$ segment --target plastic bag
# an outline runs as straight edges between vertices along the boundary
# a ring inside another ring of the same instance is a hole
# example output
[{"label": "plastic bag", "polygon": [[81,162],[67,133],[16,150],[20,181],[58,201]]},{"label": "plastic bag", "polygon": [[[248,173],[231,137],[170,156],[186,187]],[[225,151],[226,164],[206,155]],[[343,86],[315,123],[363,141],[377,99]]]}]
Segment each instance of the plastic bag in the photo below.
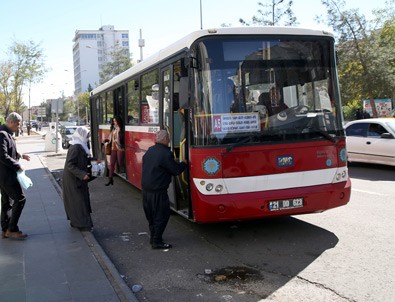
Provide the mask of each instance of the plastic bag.
[{"label": "plastic bag", "polygon": [[17,178],[23,189],[28,189],[28,188],[33,186],[33,183],[31,179],[27,176],[26,177],[25,171],[18,171],[17,174]]},{"label": "plastic bag", "polygon": [[91,170],[91,175],[94,177],[101,177],[103,176],[105,167],[103,163],[102,162],[92,161],[91,162],[92,167]]}]

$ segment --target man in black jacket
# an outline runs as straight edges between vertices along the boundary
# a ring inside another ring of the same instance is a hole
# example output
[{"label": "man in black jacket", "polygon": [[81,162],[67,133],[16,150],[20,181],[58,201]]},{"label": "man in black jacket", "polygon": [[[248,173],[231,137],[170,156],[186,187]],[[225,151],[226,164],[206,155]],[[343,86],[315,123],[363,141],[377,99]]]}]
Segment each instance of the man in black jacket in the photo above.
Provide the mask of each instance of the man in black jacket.
[{"label": "man in black jacket", "polygon": [[[22,172],[24,168],[18,161],[21,157],[29,162],[30,158],[27,154],[20,155],[17,151],[16,145],[13,137],[13,133],[20,130],[19,129],[22,118],[18,113],[12,112],[7,116],[5,125],[0,125],[0,180],[1,202],[1,218],[2,238],[20,239],[24,239],[28,236],[21,232],[18,227],[18,222],[25,204],[26,199],[21,186],[17,178],[17,172]],[[14,200],[11,207],[10,199]],[[8,211],[12,210],[9,218]]]},{"label": "man in black jacket", "polygon": [[156,136],[156,144],[148,149],[143,158],[142,178],[143,202],[144,212],[149,223],[150,235],[150,242],[153,249],[167,249],[172,247],[171,245],[163,242],[162,236],[170,217],[170,204],[167,190],[171,181],[171,177],[182,173],[187,167],[187,160],[180,163],[175,161],[173,155],[168,146],[170,141],[169,135],[166,130],[160,130]]}]

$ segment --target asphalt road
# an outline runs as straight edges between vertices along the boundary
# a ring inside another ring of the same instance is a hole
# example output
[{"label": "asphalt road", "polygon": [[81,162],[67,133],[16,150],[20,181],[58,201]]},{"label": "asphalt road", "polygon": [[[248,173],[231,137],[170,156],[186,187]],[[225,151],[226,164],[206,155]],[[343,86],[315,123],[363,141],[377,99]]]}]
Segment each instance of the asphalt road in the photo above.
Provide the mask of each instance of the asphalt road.
[{"label": "asphalt road", "polygon": [[[354,165],[349,168],[353,183],[352,201],[346,206],[318,214],[254,221],[201,225],[190,222],[174,213],[164,234],[165,241],[173,244],[173,249],[165,251],[151,249],[147,233],[148,229],[141,204],[141,192],[118,177],[114,178],[114,186],[105,187],[106,178],[99,178],[90,183],[90,187],[94,226],[93,234],[129,286],[141,285],[143,289],[135,294],[139,301],[245,301],[392,301],[395,294],[395,257],[393,253],[395,242],[393,236],[395,207],[393,203],[395,174],[393,168],[378,166]],[[61,179],[65,153],[44,159],[56,178]]]}]

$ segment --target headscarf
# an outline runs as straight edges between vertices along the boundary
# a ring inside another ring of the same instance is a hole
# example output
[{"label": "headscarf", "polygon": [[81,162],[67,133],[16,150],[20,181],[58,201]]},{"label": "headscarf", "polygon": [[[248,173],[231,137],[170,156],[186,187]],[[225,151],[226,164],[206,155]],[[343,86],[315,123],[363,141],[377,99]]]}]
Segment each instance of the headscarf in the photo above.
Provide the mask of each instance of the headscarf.
[{"label": "headscarf", "polygon": [[72,138],[70,142],[71,145],[75,145],[78,144],[82,146],[87,154],[90,155],[90,151],[88,147],[89,134],[89,130],[85,127],[77,127],[74,133],[73,132]]}]

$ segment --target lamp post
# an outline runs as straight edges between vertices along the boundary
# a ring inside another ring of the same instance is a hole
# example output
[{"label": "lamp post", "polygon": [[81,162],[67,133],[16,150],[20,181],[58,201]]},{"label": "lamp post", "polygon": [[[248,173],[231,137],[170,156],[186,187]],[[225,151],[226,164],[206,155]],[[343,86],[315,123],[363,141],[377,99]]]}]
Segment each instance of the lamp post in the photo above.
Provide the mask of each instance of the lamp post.
[{"label": "lamp post", "polygon": [[202,0],[200,0],[200,29],[202,30],[203,29],[202,20]]},{"label": "lamp post", "polygon": [[[80,121],[79,102],[79,92],[78,94],[76,89],[73,94],[74,100],[76,101],[77,113],[77,123],[78,127],[80,125]],[[82,73],[87,71],[88,70],[83,70],[79,72],[79,80],[81,83],[81,75]],[[80,83],[80,94],[82,91],[82,86]]]},{"label": "lamp post", "polygon": [[140,61],[139,61],[140,63],[143,59],[143,48],[145,45],[145,41],[146,40],[142,39],[142,29],[140,29],[140,37],[138,41],[138,46],[140,49]]},{"label": "lamp post", "polygon": [[[77,99],[76,106],[77,108],[77,119],[76,124],[79,125],[79,109],[78,98],[77,98],[76,94],[76,90],[74,90],[73,93],[73,100],[76,101],[76,97]],[[74,76],[74,88],[76,88],[75,85],[76,87],[75,80],[75,73]],[[72,72],[67,69],[63,70],[66,72]],[[69,83],[64,83],[67,84]],[[85,69],[84,71],[86,71]]]},{"label": "lamp post", "polygon": [[77,94],[76,98],[77,108],[77,124],[78,126],[80,125],[80,121],[79,106],[79,97]]},{"label": "lamp post", "polygon": [[29,103],[28,114],[28,120],[27,129],[27,133],[30,137],[31,123],[31,94],[31,81],[29,81],[29,94],[28,99]]}]

